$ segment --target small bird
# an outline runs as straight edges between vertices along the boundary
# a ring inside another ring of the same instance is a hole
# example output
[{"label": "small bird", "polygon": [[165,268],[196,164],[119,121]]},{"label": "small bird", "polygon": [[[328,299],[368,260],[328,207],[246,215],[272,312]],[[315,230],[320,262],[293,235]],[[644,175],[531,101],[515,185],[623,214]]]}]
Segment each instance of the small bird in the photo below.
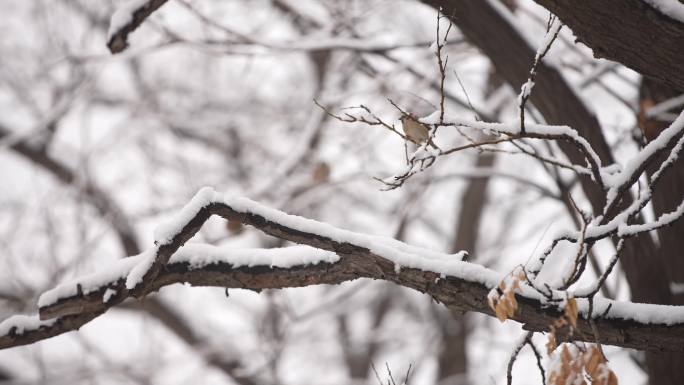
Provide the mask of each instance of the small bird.
[{"label": "small bird", "polygon": [[418,121],[416,118],[409,114],[404,114],[400,119],[402,123],[403,130],[407,138],[411,141],[417,144],[423,143],[429,139],[429,132],[428,127],[424,124]]}]

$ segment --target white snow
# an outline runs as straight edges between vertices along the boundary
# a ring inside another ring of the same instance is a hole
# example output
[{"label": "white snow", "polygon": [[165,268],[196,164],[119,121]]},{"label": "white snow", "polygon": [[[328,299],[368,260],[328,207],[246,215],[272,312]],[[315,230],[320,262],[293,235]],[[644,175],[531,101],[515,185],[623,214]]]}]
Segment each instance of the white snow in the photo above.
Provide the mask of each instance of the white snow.
[{"label": "white snow", "polygon": [[644,148],[635,155],[622,167],[622,171],[617,173],[606,173],[602,176],[607,185],[614,187],[618,187],[625,183],[641,166],[646,160],[656,152],[664,148],[671,139],[681,133],[684,128],[684,112],[683,110],[671,125],[660,133],[657,138],[648,143]]},{"label": "white snow", "polygon": [[522,104],[523,99],[524,99],[528,98],[535,84],[535,82],[530,79],[529,79],[521,86],[521,91],[517,98],[518,105]]},{"label": "white snow", "polygon": [[37,315],[28,316],[26,315],[14,315],[0,322],[0,336],[8,335],[11,329],[15,327],[15,333],[22,334],[26,331],[36,330],[43,326],[51,326],[56,321],[55,319],[43,321],[41,321]]},{"label": "white snow", "polygon": [[670,291],[675,295],[684,294],[684,282],[670,282]]},{"label": "white snow", "polygon": [[543,53],[548,50],[548,48],[552,43],[558,33],[561,29],[563,25],[560,20],[556,17],[553,22],[546,34],[543,41],[538,47],[535,58],[537,60],[539,60]]},{"label": "white snow", "polygon": [[[615,301],[599,297],[594,299],[594,315],[602,315],[610,305],[610,309],[604,317],[608,319],[616,319],[633,320],[641,323],[650,324],[660,324],[671,325],[684,322],[684,306],[676,306],[653,304],[638,303],[621,301]],[[577,299],[578,307],[579,311],[585,316],[588,314],[589,304],[588,300],[584,299]]]},{"label": "white snow", "polygon": [[47,306],[56,302],[61,298],[71,297],[77,295],[77,285],[80,284],[83,294],[87,294],[93,291],[98,290],[108,283],[114,282],[127,276],[130,271],[140,260],[140,255],[119,260],[107,266],[103,266],[97,272],[63,283],[52,289],[43,293],[38,300],[38,304],[39,308]]},{"label": "white snow", "polygon": [[133,21],[133,14],[148,3],[149,0],[129,0],[117,7],[110,19],[110,23],[107,36],[107,41],[109,41],[113,35]]},{"label": "white snow", "polygon": [[296,266],[315,265],[321,263],[335,263],[341,258],[335,253],[303,245],[280,248],[264,249],[233,249],[218,247],[206,244],[193,244],[186,244],[172,256],[169,263],[189,263],[191,268],[201,268],[208,265],[220,263],[228,263],[235,267],[245,266],[249,267],[258,266],[265,266],[283,268],[288,268]]},{"label": "white snow", "polygon": [[199,190],[187,204],[170,220],[158,226],[154,231],[154,238],[156,243],[160,245],[165,244],[171,241],[175,235],[179,233],[182,229],[192,218],[196,216],[200,209],[206,206],[216,199],[214,190],[208,186]]},{"label": "white snow", "polygon": [[[217,263],[228,263],[234,267],[249,266],[264,266],[285,268],[323,263],[333,263],[339,261],[339,256],[334,253],[302,245],[283,248],[263,249],[232,249],[197,243],[192,243],[182,246],[171,258],[169,263],[189,263],[192,268],[198,268]],[[119,260],[97,272],[62,284],[42,294],[39,299],[39,307],[49,306],[60,299],[74,296],[78,293],[76,285],[80,284],[84,294],[112,285],[122,278],[130,279],[134,281],[143,275],[155,254],[154,248],[136,256]],[[117,292],[109,287],[103,295],[103,302],[107,303]]]},{"label": "white snow", "polygon": [[112,296],[116,295],[117,291],[111,288],[108,288],[103,295],[103,300],[102,298],[103,303],[108,303]]},{"label": "white snow", "polygon": [[[598,167],[602,167],[601,161],[599,157],[586,139],[581,136],[577,131],[566,125],[550,125],[531,123],[525,123],[526,134],[541,135],[559,136],[563,135],[578,143]],[[467,127],[479,130],[485,133],[490,133],[512,135],[518,135],[520,132],[520,124],[519,120],[505,123],[492,123],[473,120],[450,114],[445,114],[444,122],[451,125]],[[439,124],[440,111],[436,111],[428,116],[420,119],[422,123],[433,125]],[[582,167],[577,166],[575,170],[586,174],[590,172]]]},{"label": "white snow", "polygon": [[671,98],[651,107],[646,110],[645,114],[647,118],[656,118],[660,115],[666,112],[684,105],[684,94]]},{"label": "white snow", "polygon": [[663,226],[665,226],[679,219],[684,213],[684,200],[676,209],[670,212],[662,214],[655,222],[640,224],[628,225],[625,223],[621,224],[618,229],[618,236],[625,236],[653,230]]},{"label": "white snow", "polygon": [[470,280],[492,286],[498,283],[502,275],[481,266],[461,261],[463,252],[455,254],[446,254],[428,250],[406,244],[397,240],[358,233],[337,228],[331,225],[302,217],[287,214],[242,197],[225,197],[222,202],[240,212],[250,212],[261,216],[271,221],[293,229],[327,238],[339,243],[349,243],[368,249],[373,253],[403,267],[414,268],[428,271],[441,272],[451,276],[468,278]]},{"label": "white snow", "polygon": [[134,289],[139,283],[141,283],[145,274],[152,266],[157,256],[159,246],[155,246],[155,247],[142,253],[138,257],[138,261],[130,270],[126,276],[126,288],[130,290]]},{"label": "white snow", "polygon": [[684,23],[684,4],[676,0],[645,0],[645,2],[657,9],[660,12],[674,19]]},{"label": "white snow", "polygon": [[[547,32],[542,42],[538,47],[535,56],[535,64],[542,60],[542,55],[548,50],[550,46],[562,27],[563,26],[559,19],[555,18],[551,26]],[[517,100],[519,105],[522,105],[523,100],[528,98],[535,84],[530,75],[527,81],[522,85],[521,90],[518,96]]]}]

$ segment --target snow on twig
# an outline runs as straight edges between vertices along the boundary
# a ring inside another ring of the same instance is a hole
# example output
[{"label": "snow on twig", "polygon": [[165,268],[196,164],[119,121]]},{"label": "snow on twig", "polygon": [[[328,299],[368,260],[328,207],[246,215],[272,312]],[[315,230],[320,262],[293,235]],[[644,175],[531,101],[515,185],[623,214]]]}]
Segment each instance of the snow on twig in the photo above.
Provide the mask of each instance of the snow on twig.
[{"label": "snow on twig", "polygon": [[535,80],[538,68],[544,56],[547,54],[558,35],[563,25],[557,17],[552,17],[552,18],[549,28],[541,45],[539,46],[527,81],[522,85],[521,90],[518,96],[518,104],[520,112],[520,131],[523,135],[526,129],[525,122],[525,106],[535,84]]},{"label": "snow on twig", "polygon": [[127,0],[117,8],[111,17],[107,37],[107,46],[113,54],[121,52],[128,47],[128,35],[138,27],[154,12],[167,2],[167,0]]}]

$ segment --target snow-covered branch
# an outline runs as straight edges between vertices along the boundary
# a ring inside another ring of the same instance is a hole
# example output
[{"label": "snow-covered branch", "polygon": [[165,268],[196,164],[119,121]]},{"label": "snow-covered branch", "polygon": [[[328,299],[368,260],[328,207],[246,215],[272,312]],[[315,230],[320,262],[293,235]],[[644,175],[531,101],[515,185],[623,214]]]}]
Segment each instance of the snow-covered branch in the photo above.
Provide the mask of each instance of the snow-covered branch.
[{"label": "snow-covered branch", "polygon": [[[677,89],[684,89],[684,75],[677,65],[684,60],[684,51],[680,49],[684,33],[684,5],[676,0],[606,0],[599,2],[568,2],[553,0],[534,0],[560,18],[574,33],[577,37],[593,50],[594,56],[608,59],[619,62],[645,75],[656,79]],[[621,23],[612,23],[619,19]]]},{"label": "snow-covered branch", "polygon": [[136,29],[154,12],[167,2],[167,0],[128,0],[118,7],[110,19],[110,24],[107,36],[107,45],[111,53],[119,53],[128,47],[128,35]]},{"label": "snow-covered branch", "polygon": [[[463,252],[451,255],[420,248],[392,239],[351,232],[323,223],[274,210],[244,198],[225,197],[205,187],[172,220],[155,231],[157,246],[140,255],[122,260],[95,273],[58,286],[39,297],[40,317],[14,316],[0,323],[0,349],[31,343],[76,329],[130,297],[139,298],[168,285],[185,282],[198,286],[213,286],[256,290],[338,283],[363,278],[387,280],[424,293],[456,310],[473,311],[494,315],[487,302],[487,294],[500,283],[504,275],[479,265],[462,261]],[[647,350],[682,350],[684,346],[684,307],[627,303],[593,298],[593,321],[602,343]],[[212,214],[250,225],[270,235],[303,245],[277,249],[231,250],[200,244],[184,244]],[[516,296],[519,306],[511,318],[524,324],[525,329],[545,332],[562,311],[557,304],[548,302],[533,288],[524,285]],[[594,341],[596,334],[588,318],[589,307],[588,300],[578,299],[580,319],[571,339]]]}]

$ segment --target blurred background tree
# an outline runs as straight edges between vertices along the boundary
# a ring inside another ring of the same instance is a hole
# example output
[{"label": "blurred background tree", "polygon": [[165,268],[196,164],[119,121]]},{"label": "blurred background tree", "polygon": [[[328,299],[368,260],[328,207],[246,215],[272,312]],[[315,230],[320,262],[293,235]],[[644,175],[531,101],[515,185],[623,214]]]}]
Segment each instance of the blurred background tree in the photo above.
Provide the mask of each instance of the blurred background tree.
[{"label": "blurred background tree", "polygon": [[[433,53],[439,5],[455,24],[444,48],[449,57],[444,94],[447,111],[493,122],[517,117],[517,90],[527,77],[536,46],[547,28],[548,11],[530,1],[417,2],[413,1],[171,1],[130,36],[131,48],[112,57],[104,46],[115,2],[78,0],[0,1],[3,13],[0,23],[0,180],[0,317],[34,312],[37,296],[64,280],[91,271],[107,262],[137,254],[152,244],[152,228],[175,212],[203,185],[259,201],[272,207],[361,232],[383,235],[444,252],[468,250],[473,262],[504,271],[526,261],[551,229],[580,226],[569,197],[571,193],[589,208],[599,205],[595,192],[561,170],[527,157],[480,151],[460,152],[389,192],[373,179],[401,169],[406,152],[402,140],[374,126],[340,124],[313,103],[314,98],[332,110],[363,103],[392,121],[400,116],[386,101],[387,97],[420,116],[434,111],[440,99],[439,69]],[[501,384],[518,325],[500,325],[487,316],[456,314],[412,291],[382,282],[357,281],[339,285],[256,293],[208,288],[169,287],[143,301],[118,307],[79,330],[35,345],[0,351],[0,383],[127,383],[346,384],[376,382],[372,363],[383,376],[385,362],[398,379],[411,364],[411,384]],[[627,158],[666,127],[673,111],[649,112],[649,108],[681,95],[673,85],[643,78],[616,62],[594,59],[590,48],[573,42],[572,32],[565,28],[548,57],[529,108],[530,121],[572,125],[586,136],[606,162]],[[634,241],[602,294],[608,297],[666,304],[684,304],[684,289],[675,295],[670,283],[683,283],[681,223],[658,232],[658,242],[645,235]],[[645,354],[609,347],[606,352],[621,382],[660,384],[678,384],[683,358],[672,354]],[[236,247],[274,247],[284,243],[238,224],[213,218],[197,237],[208,243]],[[668,189],[653,199],[653,213],[668,212],[684,195],[680,164],[668,174]],[[516,383],[540,381],[533,359],[516,364]],[[601,240],[590,260],[596,270],[605,265],[615,246]],[[551,145],[538,151],[572,159],[566,147]],[[445,139],[451,144],[467,143],[469,136],[453,134]]]}]

